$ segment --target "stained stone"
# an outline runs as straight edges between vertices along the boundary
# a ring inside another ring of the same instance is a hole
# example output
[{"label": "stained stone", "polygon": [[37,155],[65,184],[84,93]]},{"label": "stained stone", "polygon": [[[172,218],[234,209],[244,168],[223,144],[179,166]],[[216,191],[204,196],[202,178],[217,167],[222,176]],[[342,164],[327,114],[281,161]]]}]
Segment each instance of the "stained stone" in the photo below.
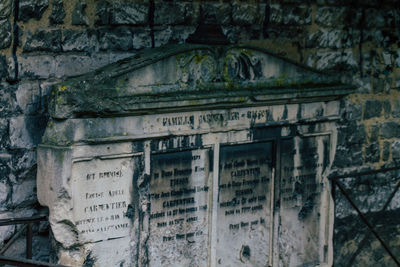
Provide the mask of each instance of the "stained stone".
[{"label": "stained stone", "polygon": [[2,49],[6,48],[10,46],[12,41],[11,36],[11,25],[8,19],[1,19],[0,22],[0,49]]},{"label": "stained stone", "polygon": [[148,19],[149,3],[145,2],[137,2],[133,3],[123,1],[125,2],[117,2],[113,3],[111,22],[111,24],[116,25],[143,25],[147,23]]},{"label": "stained stone", "polygon": [[84,25],[88,26],[89,24],[89,20],[88,18],[85,10],[87,6],[87,4],[85,0],[81,0],[83,1],[78,1],[75,6],[72,13],[72,25]]},{"label": "stained stone", "polygon": [[52,4],[52,11],[49,18],[51,24],[62,24],[66,15],[66,13],[64,9],[64,0],[55,0]]},{"label": "stained stone", "polygon": [[62,37],[61,30],[38,30],[33,33],[28,33],[27,39],[25,44],[23,48],[25,52],[38,51],[44,51],[57,52],[61,51],[61,39]]},{"label": "stained stone", "polygon": [[[246,266],[271,264],[293,266],[332,265],[331,240],[333,207],[329,198],[329,182],[325,176],[334,158],[331,148],[337,146],[336,122],[340,112],[338,98],[353,90],[351,86],[332,81],[332,77],[291,63],[257,49],[238,46],[219,47],[187,44],[147,50],[85,75],[72,78],[54,86],[49,107],[51,117],[38,149],[38,201],[49,208],[49,220],[54,240],[52,250],[61,264],[72,266],[126,266],[140,265],[163,266]],[[123,37],[131,43],[123,49],[132,49],[132,34],[138,29],[120,27],[101,30],[101,49],[115,49]],[[362,128],[355,124],[347,133],[355,146],[349,153],[353,164],[362,160]],[[14,136],[31,134],[22,116],[11,121],[12,146],[16,148],[36,143],[22,144]],[[28,203],[15,198],[19,206]],[[283,71],[289,76],[278,80]],[[310,81],[319,84],[310,88]]]},{"label": "stained stone", "polygon": [[49,5],[49,1],[47,0],[21,0],[17,3],[19,3],[19,12],[18,19],[27,22],[29,19],[34,18],[38,20],[41,18],[44,12],[48,7]]},{"label": "stained stone", "polygon": [[376,117],[380,117],[382,112],[382,102],[378,100],[367,100],[365,105],[364,118],[364,119],[368,119]]},{"label": "stained stone", "polygon": [[4,18],[8,18],[8,17],[11,13],[13,5],[13,4],[12,0],[0,0],[0,19]]}]

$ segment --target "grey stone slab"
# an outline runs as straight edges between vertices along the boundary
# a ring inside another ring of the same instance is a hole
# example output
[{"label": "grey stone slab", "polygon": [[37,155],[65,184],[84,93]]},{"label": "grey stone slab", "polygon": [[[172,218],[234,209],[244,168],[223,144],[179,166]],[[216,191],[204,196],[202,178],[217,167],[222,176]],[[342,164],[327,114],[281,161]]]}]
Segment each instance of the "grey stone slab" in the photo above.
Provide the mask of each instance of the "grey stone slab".
[{"label": "grey stone slab", "polygon": [[219,169],[219,194],[217,216],[217,238],[216,261],[220,264],[227,266],[238,266],[250,264],[258,265],[262,265],[268,262],[270,257],[271,237],[272,212],[271,209],[271,190],[273,185],[272,168],[272,160],[273,156],[272,147],[272,143],[256,143],[258,144],[235,145],[225,146],[221,147]]},{"label": "grey stone slab", "polygon": [[147,243],[149,247],[149,264],[156,266],[160,265],[196,266],[207,265],[209,258],[208,254],[209,234],[210,195],[209,166],[209,150],[194,150],[192,151],[160,154],[152,156],[152,174],[150,180],[149,191],[151,204],[150,208],[149,239]]}]

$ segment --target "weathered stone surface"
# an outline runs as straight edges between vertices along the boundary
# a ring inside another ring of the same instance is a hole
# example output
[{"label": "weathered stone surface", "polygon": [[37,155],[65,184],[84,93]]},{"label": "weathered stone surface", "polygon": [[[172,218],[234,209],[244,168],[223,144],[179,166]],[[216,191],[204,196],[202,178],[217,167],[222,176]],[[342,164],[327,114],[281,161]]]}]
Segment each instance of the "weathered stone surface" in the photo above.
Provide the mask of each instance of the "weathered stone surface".
[{"label": "weathered stone surface", "polygon": [[66,13],[64,7],[64,0],[54,0],[52,4],[52,10],[50,15],[49,20],[51,24],[62,24],[66,15]]},{"label": "weathered stone surface", "polygon": [[397,140],[392,143],[392,157],[394,161],[400,161],[400,141]]},{"label": "weathered stone surface", "polygon": [[240,4],[234,3],[232,6],[232,20],[234,24],[243,25],[249,25],[253,24],[256,20],[258,15],[258,6],[254,4]]},{"label": "weathered stone surface", "polygon": [[123,1],[121,2],[113,2],[111,20],[111,24],[116,25],[143,25],[148,23],[149,4],[147,1],[143,2],[133,2]]},{"label": "weathered stone surface", "polygon": [[363,119],[368,119],[376,117],[380,117],[382,113],[382,102],[378,100],[367,100],[365,104],[364,115]]},{"label": "weathered stone surface", "polygon": [[351,70],[356,71],[358,67],[358,63],[355,58],[353,51],[349,50],[345,50],[342,52],[335,52],[331,51],[327,52],[316,52],[316,68],[322,70],[333,70],[338,71]]},{"label": "weathered stone surface", "polygon": [[349,121],[354,121],[363,119],[362,118],[362,105],[357,103],[347,102],[345,104],[344,114],[344,118]]},{"label": "weathered stone surface", "polygon": [[187,38],[194,32],[196,28],[193,26],[168,26],[170,27],[166,27],[156,28],[154,34],[155,38],[155,47],[159,47],[167,44],[171,44],[184,43]]},{"label": "weathered stone surface", "polygon": [[0,22],[0,49],[8,48],[11,44],[12,41],[11,36],[12,36],[11,31],[11,25],[8,19],[1,19]]},{"label": "weathered stone surface", "polygon": [[20,0],[19,3],[19,12],[18,19],[23,21],[25,22],[32,18],[39,20],[42,16],[44,12],[48,7],[49,5],[49,1],[47,0]]},{"label": "weathered stone surface", "polygon": [[344,25],[349,26],[357,26],[357,25],[361,19],[362,15],[362,9],[351,8],[345,7],[318,7],[316,12],[315,19],[316,24],[320,26],[329,27],[342,28]]},{"label": "weathered stone surface", "polygon": [[[173,25],[182,24],[193,23],[197,20],[199,13],[198,6],[191,2],[155,2],[154,19],[154,25]],[[171,14],[175,14],[172,17]]]},{"label": "weathered stone surface", "polygon": [[273,4],[271,5],[270,18],[270,23],[274,24],[291,25],[306,25],[311,24],[312,10],[311,6],[307,5],[279,5]]},{"label": "weathered stone surface", "polygon": [[23,114],[30,115],[36,114],[44,109],[43,102],[43,96],[41,95],[41,91],[38,82],[28,81],[30,82],[23,82],[19,83],[18,88],[15,93],[18,106]]},{"label": "weathered stone surface", "polygon": [[389,100],[385,100],[383,103],[384,116],[386,119],[389,118],[389,117],[391,113],[391,104]]},{"label": "weathered stone surface", "polygon": [[111,20],[111,14],[112,6],[108,1],[100,0],[96,6],[96,12],[97,18],[96,23],[100,25],[105,25],[110,24]]},{"label": "weathered stone surface", "polygon": [[16,103],[15,91],[15,87],[4,83],[5,84],[0,84],[0,116],[1,118],[5,118],[19,113]]},{"label": "weathered stone surface", "polygon": [[55,73],[55,60],[53,56],[44,55],[30,56],[23,55],[19,57],[19,63],[18,65],[19,71],[18,71],[21,78],[45,78],[54,77]]},{"label": "weathered stone surface", "polygon": [[389,160],[390,154],[390,149],[391,143],[387,141],[386,140],[383,144],[382,159],[384,161],[385,161]]},{"label": "weathered stone surface", "polygon": [[203,19],[208,17],[212,17],[216,18],[218,24],[223,25],[228,25],[231,23],[232,15],[232,7],[231,5],[227,3],[211,2],[206,2],[201,5]]},{"label": "weathered stone surface", "polygon": [[4,55],[0,55],[0,81],[4,79],[8,76],[8,66],[6,57]]},{"label": "weathered stone surface", "polygon": [[117,28],[108,28],[99,30],[99,37],[100,49],[103,50],[120,50],[124,51],[131,50],[133,47],[133,38],[132,33],[130,29],[125,27],[121,27]]},{"label": "weathered stone surface", "polygon": [[90,56],[82,55],[60,55],[55,58],[55,76],[58,78],[62,78],[74,76],[96,69],[99,66],[95,64],[92,65],[92,59]]},{"label": "weathered stone surface", "polygon": [[11,13],[13,6],[13,1],[11,0],[0,0],[0,19],[7,18],[8,18]]},{"label": "weathered stone surface", "polygon": [[133,41],[132,39],[133,44],[133,48],[136,49],[148,48],[151,47],[152,43],[151,36],[151,30],[148,28],[144,28],[146,29],[137,29],[133,30]]},{"label": "weathered stone surface", "polygon": [[368,28],[381,28],[385,26],[385,15],[386,15],[383,10],[372,8],[367,8],[365,11],[365,23],[362,25]]},{"label": "weathered stone surface", "polygon": [[365,158],[366,162],[370,162],[372,163],[379,162],[380,156],[380,148],[379,143],[372,143],[366,147],[366,154]]},{"label": "weathered stone surface", "polygon": [[96,46],[96,39],[95,32],[88,30],[73,30],[69,29],[64,31],[63,35],[62,46],[62,50],[65,51],[90,51],[90,50],[95,48]]},{"label": "weathered stone surface", "polygon": [[[8,130],[8,123],[9,123],[8,119],[2,119],[4,118],[0,119],[0,150],[6,149],[9,145]],[[0,175],[0,180],[3,180],[4,177],[1,177]],[[1,167],[0,170],[1,172]]]},{"label": "weathered stone surface", "polygon": [[36,180],[25,180],[17,184],[13,185],[13,192],[11,201],[11,205],[14,207],[24,207],[29,206],[37,202],[36,191]]},{"label": "weathered stone surface", "polygon": [[26,42],[23,48],[25,52],[38,51],[60,52],[61,50],[61,39],[62,35],[61,30],[38,30],[33,33],[29,32],[28,33],[28,34]]},{"label": "weathered stone surface", "polygon": [[392,112],[392,116],[395,118],[400,118],[400,101],[399,99],[395,99]]},{"label": "weathered stone surface", "polygon": [[12,148],[24,148],[22,149],[32,148],[39,144],[47,122],[46,118],[42,116],[17,116],[19,117],[14,117],[10,119],[9,133],[10,137],[10,144]]},{"label": "weathered stone surface", "polygon": [[83,25],[88,26],[89,24],[89,20],[85,10],[87,6],[86,0],[81,0],[76,3],[72,13],[72,25]]},{"label": "weathered stone surface", "polygon": [[352,36],[350,35],[348,31],[342,30],[330,30],[322,28],[314,32],[307,36],[306,46],[312,48],[344,48],[351,47],[353,44]]},{"label": "weathered stone surface", "polygon": [[379,125],[377,124],[373,124],[375,125],[372,125],[370,129],[370,133],[369,142],[371,143],[378,142],[379,134]]},{"label": "weathered stone surface", "polygon": [[380,135],[385,138],[396,138],[400,137],[400,123],[398,123],[393,121],[389,121],[387,122],[383,122],[381,126],[381,128]]}]

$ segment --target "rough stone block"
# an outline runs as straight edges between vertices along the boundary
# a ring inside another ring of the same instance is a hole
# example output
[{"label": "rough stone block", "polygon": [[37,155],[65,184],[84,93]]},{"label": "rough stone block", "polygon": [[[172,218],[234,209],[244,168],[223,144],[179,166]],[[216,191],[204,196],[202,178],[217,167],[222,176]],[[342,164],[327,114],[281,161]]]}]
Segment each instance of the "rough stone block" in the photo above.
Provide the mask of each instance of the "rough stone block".
[{"label": "rough stone block", "polygon": [[27,22],[29,19],[34,18],[38,20],[41,18],[44,12],[48,7],[49,5],[49,1],[47,0],[20,0],[19,3],[19,12],[18,19]]},{"label": "rough stone block", "polygon": [[156,28],[154,35],[155,37],[155,47],[157,47],[170,43],[184,43],[188,36],[194,32],[196,28],[191,26],[176,26],[174,27],[170,26],[168,27]]},{"label": "rough stone block", "polygon": [[[10,225],[8,226],[4,226],[0,227],[0,237],[1,243],[2,243],[10,238],[11,238],[14,233],[16,226],[14,225]],[[11,213],[7,212],[5,213],[1,213],[0,215],[0,219],[14,218],[15,214],[10,212]]]},{"label": "rough stone block", "polygon": [[1,85],[0,83],[0,118],[5,118],[14,115],[18,114],[19,112],[16,102],[15,92],[15,88],[14,86],[10,86],[6,83],[2,83]]},{"label": "rough stone block", "polygon": [[199,14],[198,8],[195,8],[194,3],[190,2],[155,2],[154,19],[154,25],[171,25],[186,24],[196,22]]},{"label": "rough stone block", "polygon": [[43,133],[47,123],[47,119],[43,116],[17,116],[19,117],[14,117],[10,119],[9,133],[10,137],[10,142],[11,148],[24,148],[24,149],[28,148],[32,148],[39,144]]},{"label": "rough stone block", "polygon": [[392,157],[394,161],[400,161],[400,141],[397,140],[392,143]]},{"label": "rough stone block", "polygon": [[378,100],[367,100],[365,104],[364,117],[362,118],[367,119],[368,119],[376,117],[380,117],[382,112],[382,102]]},{"label": "rough stone block", "polygon": [[11,172],[12,162],[12,156],[9,154],[4,153],[0,153],[0,181],[8,181],[10,172]]},{"label": "rough stone block", "polygon": [[94,32],[87,30],[74,30],[68,29],[64,31],[62,43],[62,50],[65,51],[85,51],[94,50],[96,46],[96,37],[94,33]]},{"label": "rough stone block", "polygon": [[291,25],[306,25],[311,24],[312,20],[312,10],[311,6],[307,5],[280,5],[274,4],[270,6],[270,23],[274,24]]},{"label": "rough stone block", "polygon": [[138,29],[133,31],[133,48],[136,49],[147,48],[151,47],[152,43],[150,32],[151,32],[149,28],[145,29]]},{"label": "rough stone block", "polygon": [[370,133],[369,141],[372,143],[374,142],[378,142],[379,134],[379,125],[377,124],[375,124],[371,126]]},{"label": "rough stone block", "polygon": [[202,20],[207,17],[214,17],[217,19],[217,23],[221,25],[228,25],[231,23],[232,13],[232,7],[230,4],[226,3],[222,3],[214,2],[216,3],[211,2],[207,2],[203,4],[202,5],[202,10],[203,16]]},{"label": "rough stone block", "polygon": [[34,81],[29,81],[27,82],[22,82],[18,84],[18,88],[16,91],[16,98],[18,106],[21,110],[23,114],[30,115],[37,114],[41,109],[42,98],[39,83]]},{"label": "rough stone block", "polygon": [[345,119],[350,121],[361,120],[362,116],[362,108],[361,104],[351,103],[353,102],[346,102],[345,106],[345,110],[344,117]]},{"label": "rough stone block", "polygon": [[329,30],[321,28],[307,36],[306,46],[310,48],[344,48],[351,47],[353,43],[351,35],[347,31],[341,30]]},{"label": "rough stone block", "polygon": [[379,143],[372,143],[366,147],[366,157],[365,155],[366,162],[374,163],[379,162],[380,156],[380,150]]},{"label": "rough stone block", "polygon": [[19,74],[20,78],[45,78],[54,77],[55,73],[55,62],[54,57],[45,55],[41,55],[29,56],[23,55],[25,56],[19,56]]},{"label": "rough stone block", "polygon": [[350,50],[346,50],[341,52],[337,51],[332,51],[316,52],[316,68],[322,70],[333,70],[338,71],[351,70],[356,71],[358,68],[358,64],[352,51]]},{"label": "rough stone block", "polygon": [[85,10],[87,6],[86,0],[81,0],[83,1],[79,1],[76,3],[72,13],[72,25],[83,25],[88,26],[89,24],[89,20]]},{"label": "rough stone block", "polygon": [[393,106],[392,116],[395,118],[400,118],[400,99],[396,99]]},{"label": "rough stone block", "polygon": [[13,2],[15,1],[9,0],[0,0],[0,18],[8,18],[8,17],[11,13],[13,6]]},{"label": "rough stone block", "polygon": [[382,159],[384,161],[385,161],[389,160],[390,154],[390,146],[391,146],[390,142],[386,141],[383,144]]},{"label": "rough stone block", "polygon": [[33,204],[37,201],[36,190],[36,180],[25,180],[17,184],[13,185],[13,191],[11,201],[13,207],[24,207],[29,206]]},{"label": "rough stone block", "polygon": [[258,13],[258,6],[254,4],[239,4],[235,3],[232,7],[232,19],[234,24],[241,25],[250,25],[254,23],[256,21]]},{"label": "rough stone block", "polygon": [[34,33],[28,32],[27,39],[27,40],[23,48],[25,52],[40,51],[56,52],[60,52],[61,50],[61,36],[62,38],[61,30],[38,30]]},{"label": "rough stone block", "polygon": [[391,111],[391,104],[389,100],[386,100],[383,102],[384,116],[386,119],[389,118]]},{"label": "rough stone block", "polygon": [[315,23],[320,26],[329,27],[341,28],[346,25],[347,26],[357,26],[362,16],[362,9],[351,8],[345,7],[336,7],[333,6],[329,7],[318,7],[316,12],[315,19]]},{"label": "rough stone block", "polygon": [[11,25],[8,19],[3,19],[1,20],[0,21],[0,49],[8,48],[11,44],[12,40],[11,27]]},{"label": "rough stone block", "polygon": [[97,14],[96,24],[101,25],[106,25],[111,23],[111,15],[112,5],[107,1],[102,0],[101,2],[100,0],[96,6],[96,16]]},{"label": "rough stone block", "polygon": [[[9,145],[8,129],[8,125],[9,123],[8,119],[0,119],[0,150],[7,149]],[[0,180],[2,180],[3,176],[2,178],[0,174]],[[0,167],[0,171],[1,173],[1,169]]]},{"label": "rough stone block", "polygon": [[55,63],[56,70],[55,71],[55,76],[58,78],[62,78],[74,76],[93,70],[96,67],[91,65],[92,61],[90,57],[91,56],[65,55],[59,55],[61,56],[56,56]]},{"label": "rough stone block", "polygon": [[64,0],[54,0],[52,4],[52,10],[50,15],[49,20],[51,24],[62,24],[66,15],[66,13],[64,7]]},{"label": "rough stone block", "polygon": [[122,2],[117,2],[113,3],[112,13],[111,18],[111,24],[116,25],[143,25],[148,23],[149,2],[145,1],[146,2],[130,2],[124,1]]},{"label": "rough stone block", "polygon": [[365,11],[365,17],[363,26],[367,28],[381,28],[385,26],[385,14],[383,10],[372,8],[367,8]]},{"label": "rough stone block", "polygon": [[0,80],[1,80],[7,77],[8,75],[8,65],[6,57],[4,55],[0,55]]},{"label": "rough stone block", "polygon": [[100,29],[99,32],[99,37],[100,49],[103,50],[117,50],[124,51],[131,50],[133,47],[133,38],[131,30],[127,28],[123,27],[119,28],[114,28]]},{"label": "rough stone block", "polygon": [[400,137],[400,123],[398,123],[393,121],[390,121],[382,123],[380,131],[380,135],[384,138],[396,138]]}]

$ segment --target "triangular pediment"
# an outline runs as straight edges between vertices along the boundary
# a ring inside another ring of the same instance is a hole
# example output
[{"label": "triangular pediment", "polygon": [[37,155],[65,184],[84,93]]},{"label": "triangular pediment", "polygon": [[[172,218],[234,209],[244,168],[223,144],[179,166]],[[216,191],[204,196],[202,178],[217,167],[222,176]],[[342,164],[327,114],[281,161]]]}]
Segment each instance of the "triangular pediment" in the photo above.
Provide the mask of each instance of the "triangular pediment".
[{"label": "triangular pediment", "polygon": [[338,98],[354,90],[352,86],[342,84],[335,76],[328,75],[282,58],[260,48],[240,45],[230,46],[187,45],[176,45],[146,50],[139,54],[78,77],[66,81],[55,86],[49,112],[53,118],[61,119],[75,117],[122,116],[127,115],[159,112],[163,110],[172,111],[192,109],[221,108],[267,104],[306,102]]}]

